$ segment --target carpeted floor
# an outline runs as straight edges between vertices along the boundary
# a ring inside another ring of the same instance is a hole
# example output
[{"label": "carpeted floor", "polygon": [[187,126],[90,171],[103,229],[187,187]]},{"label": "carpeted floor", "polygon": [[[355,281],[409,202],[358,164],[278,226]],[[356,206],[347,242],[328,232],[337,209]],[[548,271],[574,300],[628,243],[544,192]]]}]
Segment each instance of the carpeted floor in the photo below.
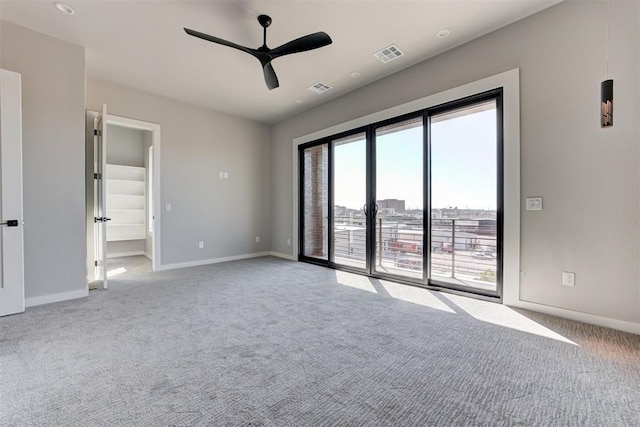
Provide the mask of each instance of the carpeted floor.
[{"label": "carpeted floor", "polygon": [[92,291],[89,298],[27,309],[25,314],[0,318],[0,425],[112,426],[121,425],[154,426],[229,425],[250,426],[523,425],[640,426],[640,337],[524,311],[514,311],[504,306],[355,276],[320,267],[270,258],[262,258],[158,273],[137,269],[113,277],[108,291]]}]

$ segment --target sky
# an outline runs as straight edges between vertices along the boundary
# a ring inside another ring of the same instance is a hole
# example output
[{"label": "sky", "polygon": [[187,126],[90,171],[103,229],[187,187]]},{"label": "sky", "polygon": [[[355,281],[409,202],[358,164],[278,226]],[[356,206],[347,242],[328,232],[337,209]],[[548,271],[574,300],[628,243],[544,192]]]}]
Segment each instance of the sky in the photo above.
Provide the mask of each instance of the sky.
[{"label": "sky", "polygon": [[[496,110],[492,109],[446,120],[431,124],[431,156],[432,208],[453,207],[475,209],[496,209]],[[423,162],[422,141],[423,127],[419,126],[386,134],[376,138],[376,196],[377,200],[390,198],[406,200],[406,209],[417,209],[423,206],[422,166]],[[364,206],[366,194],[365,167],[365,144],[364,136],[360,141],[335,146],[334,157],[335,166],[334,195],[335,204],[354,209]]]}]

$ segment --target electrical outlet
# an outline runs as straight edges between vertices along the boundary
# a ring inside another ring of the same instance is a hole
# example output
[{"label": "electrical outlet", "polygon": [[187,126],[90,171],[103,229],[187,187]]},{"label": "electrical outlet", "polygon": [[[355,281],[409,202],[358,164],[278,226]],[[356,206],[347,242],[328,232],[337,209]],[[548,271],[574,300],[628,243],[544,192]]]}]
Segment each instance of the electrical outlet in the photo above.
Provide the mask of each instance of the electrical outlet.
[{"label": "electrical outlet", "polygon": [[165,208],[166,211],[168,212],[172,210],[172,206],[171,203],[166,203]]},{"label": "electrical outlet", "polygon": [[260,242],[260,236],[256,236],[255,238],[255,242],[258,243]]},{"label": "electrical outlet", "polygon": [[287,239],[287,246],[290,246],[291,244],[291,240],[289,239]]},{"label": "electrical outlet", "polygon": [[571,272],[563,272],[562,275],[562,285],[565,286],[571,287],[575,287],[575,273]]},{"label": "electrical outlet", "polygon": [[203,241],[199,241],[199,245],[198,245],[200,249],[203,249],[204,247],[204,243]]}]

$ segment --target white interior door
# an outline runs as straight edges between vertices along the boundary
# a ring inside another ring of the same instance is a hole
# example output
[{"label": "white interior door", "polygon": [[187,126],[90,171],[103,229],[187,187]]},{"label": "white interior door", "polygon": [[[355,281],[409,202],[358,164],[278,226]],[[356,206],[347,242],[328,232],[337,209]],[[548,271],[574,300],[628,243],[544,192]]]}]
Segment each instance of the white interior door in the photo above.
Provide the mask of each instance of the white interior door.
[{"label": "white interior door", "polygon": [[95,263],[95,278],[98,282],[102,282],[104,290],[108,288],[107,273],[107,221],[111,220],[106,215],[107,210],[106,205],[106,161],[107,139],[107,127],[106,123],[107,113],[107,105],[103,104],[102,112],[96,117],[94,129],[94,197]]},{"label": "white interior door", "polygon": [[20,74],[0,69],[0,215],[0,298],[0,316],[24,312],[25,307],[24,280],[23,224],[22,169],[22,147],[21,100],[21,78]]}]

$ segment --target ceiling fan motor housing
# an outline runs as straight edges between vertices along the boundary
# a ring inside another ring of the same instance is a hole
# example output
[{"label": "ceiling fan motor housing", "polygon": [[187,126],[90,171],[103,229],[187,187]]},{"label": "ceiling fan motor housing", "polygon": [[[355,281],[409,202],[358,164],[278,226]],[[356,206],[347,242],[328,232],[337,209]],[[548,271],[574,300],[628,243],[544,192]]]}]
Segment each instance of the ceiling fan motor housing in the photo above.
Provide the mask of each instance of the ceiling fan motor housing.
[{"label": "ceiling fan motor housing", "polygon": [[258,20],[260,24],[263,28],[266,28],[270,26],[272,22],[272,18],[267,15],[259,15],[258,18]]}]

